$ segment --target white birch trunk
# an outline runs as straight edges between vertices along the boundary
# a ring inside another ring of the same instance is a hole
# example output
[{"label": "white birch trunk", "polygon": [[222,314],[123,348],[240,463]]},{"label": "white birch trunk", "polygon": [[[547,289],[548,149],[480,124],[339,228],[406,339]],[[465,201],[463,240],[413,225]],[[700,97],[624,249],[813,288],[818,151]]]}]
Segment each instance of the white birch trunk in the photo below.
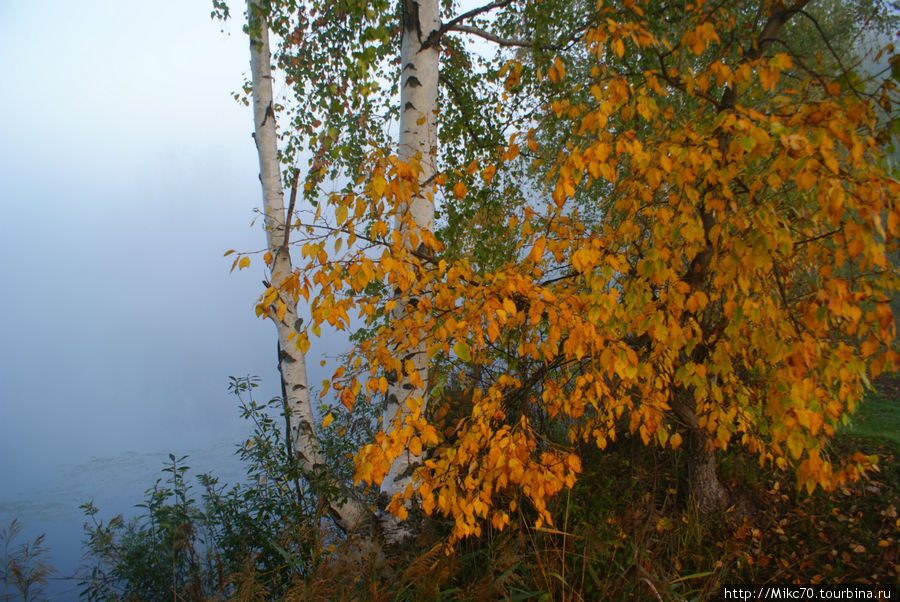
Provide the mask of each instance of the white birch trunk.
[{"label": "white birch trunk", "polygon": [[[401,27],[401,101],[398,158],[408,163],[417,161],[420,167],[419,178],[420,192],[412,197],[407,208],[409,220],[401,220],[399,226],[404,233],[407,229],[432,230],[434,215],[434,187],[432,183],[436,170],[438,76],[439,60],[439,44],[425,45],[431,33],[440,29],[439,0],[402,0],[403,16]],[[423,405],[427,402],[425,390],[412,386],[404,375],[398,374],[389,387],[383,421],[384,428],[389,428],[396,417],[407,414],[406,403],[410,398],[421,398]],[[381,486],[381,491],[389,496],[402,492],[411,481],[411,471],[421,459],[407,450],[394,461]],[[409,536],[410,532],[395,521],[382,521],[388,543],[397,543]],[[427,364],[425,344],[421,343],[417,348],[408,350],[407,355],[398,359],[412,361],[421,374],[425,375]],[[404,316],[408,303],[401,301],[393,312],[395,318]]]},{"label": "white birch trunk", "polygon": [[[271,283],[277,290],[280,281],[292,273],[290,253],[283,247],[287,230],[281,172],[277,151],[277,136],[273,100],[268,29],[265,18],[260,18],[258,0],[248,0],[248,21],[249,25],[254,123],[254,136],[258,152],[264,207],[267,247],[274,257],[271,267]],[[297,347],[295,338],[289,339],[298,317],[295,302],[282,296],[281,300],[286,304],[287,310],[282,321],[273,316],[277,330],[280,352],[279,363],[287,399],[285,400],[290,419],[293,450],[305,470],[315,474],[324,468],[325,461],[318,448],[304,354]],[[364,519],[365,511],[357,501],[350,499],[343,503],[328,500],[329,509],[344,532],[354,531]]]}]

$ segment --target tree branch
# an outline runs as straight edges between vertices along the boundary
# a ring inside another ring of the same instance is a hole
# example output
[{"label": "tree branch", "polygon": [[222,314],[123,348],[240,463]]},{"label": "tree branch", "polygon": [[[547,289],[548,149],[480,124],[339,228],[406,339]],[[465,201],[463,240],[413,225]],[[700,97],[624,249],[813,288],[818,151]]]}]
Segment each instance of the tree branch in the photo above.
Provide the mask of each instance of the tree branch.
[{"label": "tree branch", "polygon": [[[460,112],[464,113],[463,109],[464,105],[462,95],[456,87],[444,74],[439,74],[439,82],[445,85],[450,91]],[[482,150],[486,150],[488,147],[487,143],[476,133],[471,124],[473,120],[469,118],[470,116],[463,115],[463,123],[466,130],[470,135],[473,140]]]},{"label": "tree branch", "polygon": [[[489,32],[473,26],[459,24],[446,29],[452,31],[474,35],[495,43],[504,47],[525,47],[530,48],[535,46],[534,40],[503,38]],[[547,50],[559,50],[560,46],[539,44],[536,47]]]},{"label": "tree branch", "polygon": [[299,177],[299,169],[295,167],[292,182],[292,187],[290,193],[289,206],[285,218],[285,230],[283,243],[279,252],[285,252],[289,246],[289,242],[292,216],[296,200]]},{"label": "tree branch", "polygon": [[[822,29],[819,23],[814,17],[804,10],[798,10],[797,12],[808,19],[813,25],[819,34],[822,40],[837,63],[840,69],[842,74],[846,74],[850,72],[844,65],[839,55],[832,45],[828,37]],[[847,83],[850,88],[858,98],[862,97],[860,93],[853,84],[851,78],[846,78]]]},{"label": "tree branch", "polygon": [[483,13],[491,11],[495,9],[504,7],[512,3],[513,0],[497,0],[486,5],[471,10],[459,15],[442,26],[438,29],[431,32],[423,43],[422,50],[439,44],[442,37],[446,32],[456,28],[457,24]]}]

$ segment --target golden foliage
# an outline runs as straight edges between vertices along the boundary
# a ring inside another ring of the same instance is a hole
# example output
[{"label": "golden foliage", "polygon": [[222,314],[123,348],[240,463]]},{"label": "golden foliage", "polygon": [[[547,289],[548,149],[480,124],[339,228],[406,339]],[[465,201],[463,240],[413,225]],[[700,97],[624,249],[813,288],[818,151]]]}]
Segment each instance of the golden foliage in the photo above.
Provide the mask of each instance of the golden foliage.
[{"label": "golden foliage", "polygon": [[[415,474],[417,485],[395,499],[390,508],[404,516],[403,498],[419,496],[423,510],[453,518],[455,538],[480,534],[485,523],[501,530],[524,499],[537,511],[537,525],[551,522],[547,499],[575,483],[582,468],[575,444],[590,441],[603,449],[624,428],[650,445],[678,447],[687,428],[704,431],[715,448],[737,445],[778,468],[793,467],[803,488],[833,488],[858,478],[876,459],[859,454],[846,464],[832,465],[825,443],[859,399],[868,378],[896,365],[894,322],[887,295],[898,283],[888,255],[897,249],[900,185],[883,170],[873,105],[839,82],[784,77],[795,65],[787,53],[766,54],[756,40],[738,57],[723,43],[735,25],[726,7],[695,7],[684,30],[660,33],[650,26],[639,7],[617,14],[600,2],[602,17],[583,37],[583,51],[592,59],[578,87],[590,93],[549,99],[547,109],[561,131],[573,131],[550,166],[548,195],[537,208],[522,205],[503,217],[519,258],[484,272],[466,258],[443,258],[443,245],[432,232],[415,227],[405,209],[419,189],[416,165],[377,155],[359,194],[338,194],[329,199],[337,220],[327,236],[302,244],[305,266],[280,281],[281,294],[311,299],[314,333],[323,322],[344,330],[354,314],[375,330],[337,371],[331,385],[349,408],[360,395],[370,400],[387,392],[390,380],[402,374],[416,387],[428,386],[436,412],[424,412],[420,396],[356,456],[357,480],[379,484],[400,452],[427,450],[427,459]],[[490,374],[471,385],[466,411],[450,420],[441,417],[441,390],[436,373],[422,374],[404,355],[424,341],[430,365],[481,366]],[[682,69],[647,69],[639,77],[616,68],[614,60],[634,52],[667,57]],[[519,154],[514,135],[496,163],[479,170],[488,187]],[[553,62],[548,79],[562,87],[572,85],[573,69],[562,56]],[[468,187],[459,180],[448,191],[456,200],[467,198]],[[506,89],[518,85],[522,64],[508,70]],[[402,301],[407,312],[385,324],[383,318]],[[277,291],[271,288],[260,302],[265,313]],[[562,435],[549,436],[543,422],[552,420]],[[528,148],[535,152],[543,143],[528,132]],[[586,219],[587,209],[600,210],[601,221]],[[305,331],[297,345],[309,346]]]}]

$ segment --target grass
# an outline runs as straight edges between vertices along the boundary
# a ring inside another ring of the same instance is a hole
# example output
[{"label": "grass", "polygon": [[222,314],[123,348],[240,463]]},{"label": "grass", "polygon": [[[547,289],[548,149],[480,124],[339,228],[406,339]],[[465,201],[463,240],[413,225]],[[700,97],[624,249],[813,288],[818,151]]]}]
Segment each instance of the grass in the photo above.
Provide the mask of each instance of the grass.
[{"label": "grass", "polygon": [[855,414],[849,427],[846,431],[846,435],[884,441],[890,443],[896,451],[900,451],[900,378],[891,376],[879,378],[876,382],[874,389],[869,392]]},{"label": "grass", "polygon": [[[451,599],[594,600],[718,600],[725,583],[780,584],[896,584],[900,576],[900,378],[881,378],[861,405],[851,424],[833,440],[832,451],[837,458],[859,452],[879,457],[879,468],[864,479],[829,494],[818,490],[810,496],[795,487],[789,473],[773,474],[770,468],[760,469],[755,459],[734,451],[720,456],[719,473],[736,503],[720,515],[699,518],[689,510],[683,464],[677,453],[649,448],[625,437],[605,451],[583,449],[586,470],[573,491],[554,500],[555,529],[534,531],[527,516],[519,517],[516,527],[460,543],[453,554],[422,565],[421,575],[413,579],[417,567],[409,564],[401,579],[377,585],[384,599]],[[420,541],[419,554],[435,542]]]}]

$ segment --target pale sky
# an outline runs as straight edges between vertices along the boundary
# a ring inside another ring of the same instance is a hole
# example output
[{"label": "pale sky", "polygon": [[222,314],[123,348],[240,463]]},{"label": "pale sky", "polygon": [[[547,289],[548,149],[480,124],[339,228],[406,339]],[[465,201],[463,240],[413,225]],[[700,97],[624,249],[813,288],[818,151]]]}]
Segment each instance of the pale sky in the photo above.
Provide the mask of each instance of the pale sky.
[{"label": "pale sky", "polygon": [[[253,306],[263,275],[260,265],[229,275],[231,259],[222,256],[225,249],[256,250],[264,245],[264,231],[251,225],[260,196],[250,110],[231,99],[248,71],[249,51],[238,20],[222,26],[210,20],[211,0],[0,0],[0,56],[4,57],[4,92],[0,97],[0,339],[3,343],[0,365],[0,498],[9,498],[55,478],[61,463],[71,465],[127,451],[178,453],[236,437],[242,431],[235,404],[226,392],[228,375],[257,374],[265,379],[261,399],[277,394],[274,327],[254,317]],[[312,373],[311,382],[319,382],[328,374]],[[243,4],[235,1],[235,16],[240,19]]]}]

